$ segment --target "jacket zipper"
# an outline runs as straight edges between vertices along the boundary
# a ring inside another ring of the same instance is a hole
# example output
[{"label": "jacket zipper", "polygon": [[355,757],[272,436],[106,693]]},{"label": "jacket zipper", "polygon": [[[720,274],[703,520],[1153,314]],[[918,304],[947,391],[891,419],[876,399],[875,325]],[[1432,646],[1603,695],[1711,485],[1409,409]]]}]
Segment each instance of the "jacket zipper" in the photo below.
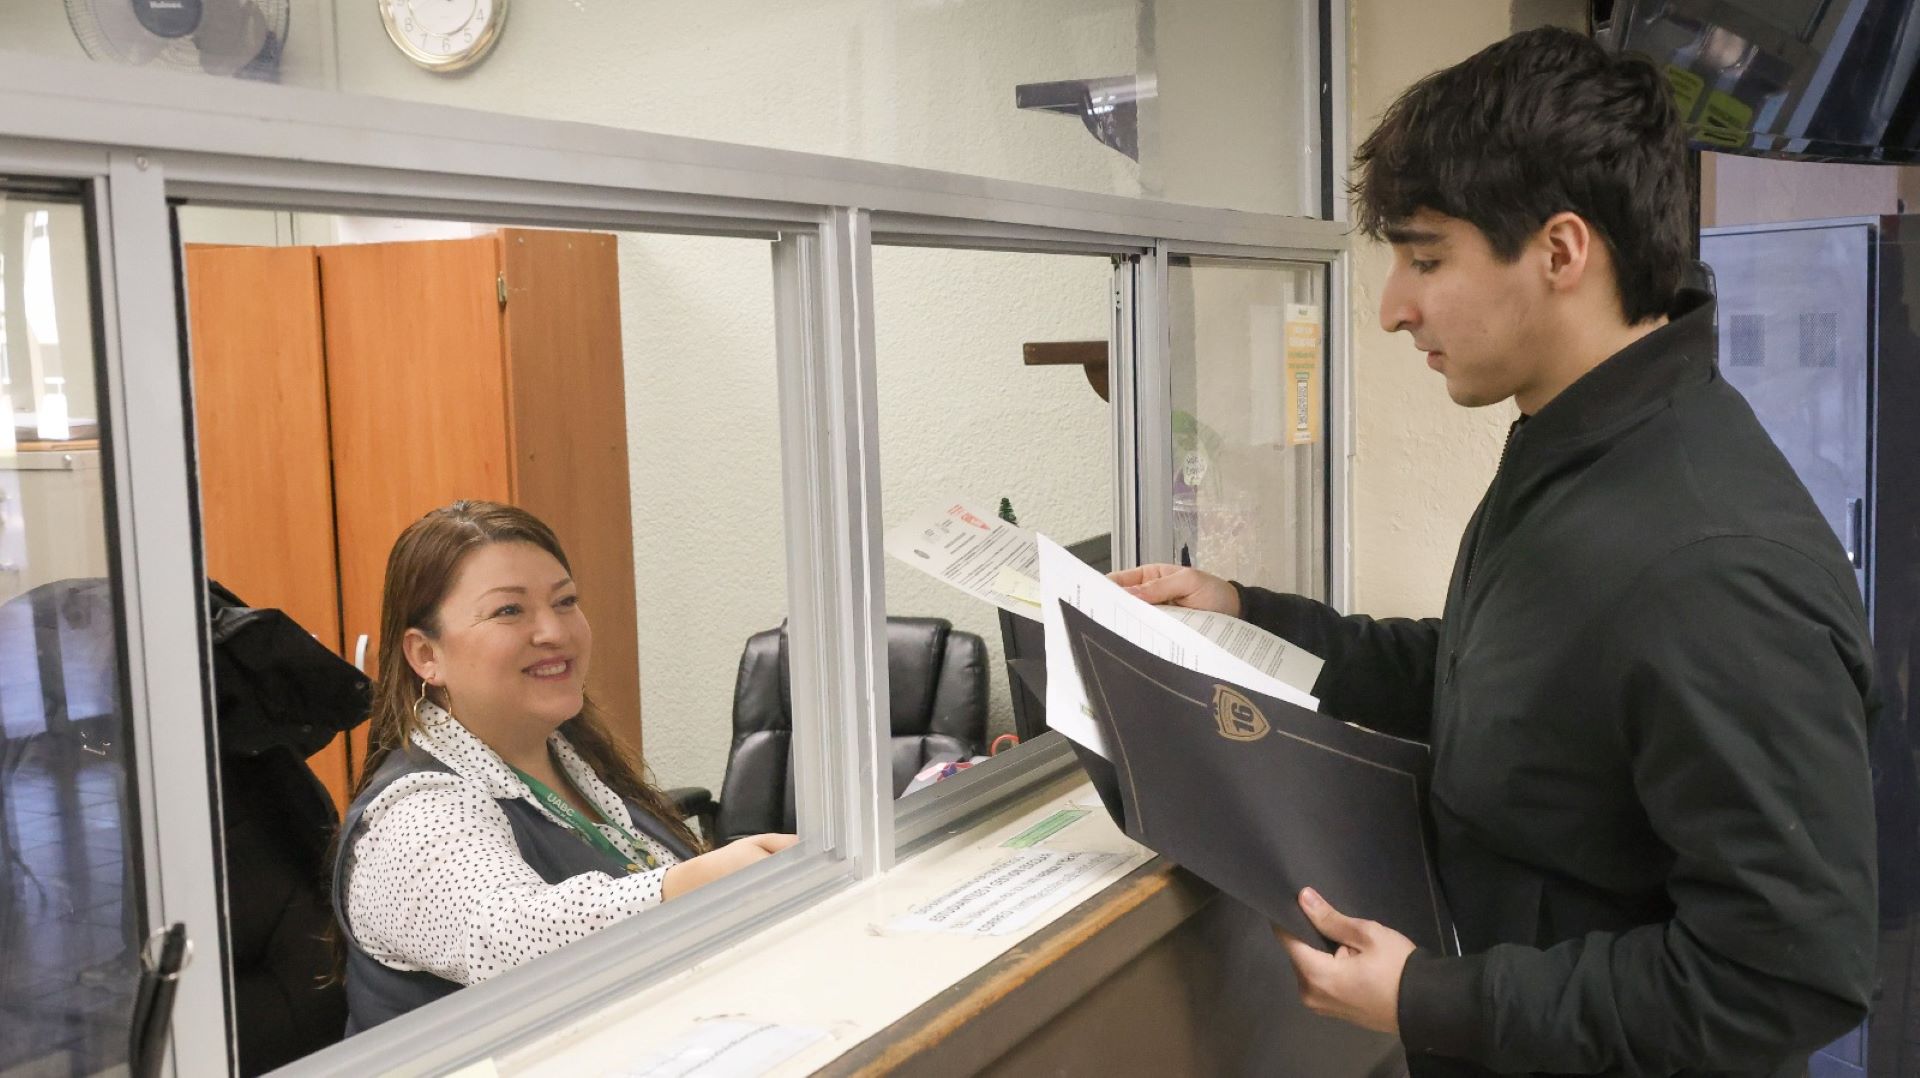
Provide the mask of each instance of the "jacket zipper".
[{"label": "jacket zipper", "polygon": [[[1517,419],[1510,427],[1503,444],[1473,546],[1470,550],[1460,598],[1463,613],[1470,594],[1472,579],[1479,565],[1480,559],[1492,522],[1505,474],[1505,463],[1521,424]],[[1457,646],[1463,626],[1459,626],[1451,633],[1452,645],[1449,649],[1444,683],[1451,683],[1457,664]]]}]

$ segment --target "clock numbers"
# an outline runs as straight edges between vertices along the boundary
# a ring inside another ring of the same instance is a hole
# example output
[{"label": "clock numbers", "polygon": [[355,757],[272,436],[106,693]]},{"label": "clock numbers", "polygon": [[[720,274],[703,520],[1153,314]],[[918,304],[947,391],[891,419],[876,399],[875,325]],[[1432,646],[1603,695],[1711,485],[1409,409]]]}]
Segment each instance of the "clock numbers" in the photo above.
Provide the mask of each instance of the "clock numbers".
[{"label": "clock numbers", "polygon": [[495,44],[506,15],[507,0],[380,0],[382,15],[392,42],[415,63],[433,70],[449,71],[470,65],[486,54]]}]

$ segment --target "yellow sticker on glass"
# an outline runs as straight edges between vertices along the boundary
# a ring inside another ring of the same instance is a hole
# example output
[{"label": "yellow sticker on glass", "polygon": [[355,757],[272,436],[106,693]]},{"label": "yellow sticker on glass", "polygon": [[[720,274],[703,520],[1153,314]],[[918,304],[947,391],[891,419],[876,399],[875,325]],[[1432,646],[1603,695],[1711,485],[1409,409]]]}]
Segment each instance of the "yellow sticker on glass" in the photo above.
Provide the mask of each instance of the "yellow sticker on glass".
[{"label": "yellow sticker on glass", "polygon": [[1319,440],[1323,394],[1321,390],[1322,348],[1320,309],[1311,304],[1289,304],[1284,332],[1287,417],[1285,427],[1288,446],[1310,444]]}]

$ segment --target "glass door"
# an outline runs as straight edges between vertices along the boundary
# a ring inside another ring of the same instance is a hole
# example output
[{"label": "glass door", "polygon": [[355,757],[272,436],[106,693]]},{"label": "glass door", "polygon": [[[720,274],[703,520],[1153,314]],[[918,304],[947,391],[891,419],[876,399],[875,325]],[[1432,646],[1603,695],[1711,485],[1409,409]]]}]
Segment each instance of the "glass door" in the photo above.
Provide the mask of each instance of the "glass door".
[{"label": "glass door", "polygon": [[101,440],[102,395],[96,388],[99,305],[92,273],[88,211],[78,186],[0,179],[0,492],[0,956],[0,1074],[91,1076],[124,1067],[146,932],[130,719],[123,682],[125,621],[108,539],[114,504],[103,478]]}]

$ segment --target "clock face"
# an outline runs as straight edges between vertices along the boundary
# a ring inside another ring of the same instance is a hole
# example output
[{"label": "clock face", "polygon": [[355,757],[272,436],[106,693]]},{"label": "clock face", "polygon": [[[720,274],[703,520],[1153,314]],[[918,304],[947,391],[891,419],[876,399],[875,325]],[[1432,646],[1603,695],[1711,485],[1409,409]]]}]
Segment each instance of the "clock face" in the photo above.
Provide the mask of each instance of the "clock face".
[{"label": "clock face", "polygon": [[388,35],[399,49],[414,62],[433,71],[452,71],[471,65],[483,57],[496,42],[506,16],[507,0],[377,0]]}]

